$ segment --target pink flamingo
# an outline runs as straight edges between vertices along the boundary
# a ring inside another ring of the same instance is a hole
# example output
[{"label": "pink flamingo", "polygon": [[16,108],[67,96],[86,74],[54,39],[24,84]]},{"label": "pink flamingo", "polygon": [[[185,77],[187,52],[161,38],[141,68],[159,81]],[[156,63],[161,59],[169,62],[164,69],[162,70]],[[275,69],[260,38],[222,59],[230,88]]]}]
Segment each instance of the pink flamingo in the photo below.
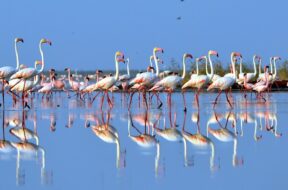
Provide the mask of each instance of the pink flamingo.
[{"label": "pink flamingo", "polygon": [[[189,80],[182,86],[182,90],[184,90],[187,88],[197,88],[197,93],[196,91],[195,97],[198,109],[199,107],[199,94],[201,89],[205,86],[207,86],[210,81],[211,78],[212,80],[214,73],[212,68],[211,70],[211,74],[210,78],[208,75],[198,75],[199,71],[198,66],[198,62],[204,59],[208,60],[207,59],[206,56],[202,56],[202,57],[196,59],[196,70],[197,74],[192,74],[190,80]],[[213,68],[212,63],[210,60],[210,67]],[[213,54],[218,55],[218,53],[216,52],[212,52]],[[210,51],[209,53],[209,58],[210,56]],[[183,92],[184,94],[184,91]]]},{"label": "pink flamingo", "polygon": [[[149,91],[159,91],[164,89],[164,90],[168,92],[168,104],[171,105],[171,94],[176,88],[177,87],[182,85],[182,82],[186,75],[186,69],[185,60],[188,58],[192,59],[194,57],[190,54],[185,53],[183,56],[182,65],[183,63],[183,72],[181,77],[177,75],[171,75],[164,78],[157,82]],[[186,104],[184,100],[184,104],[185,108],[184,110],[186,110]]]},{"label": "pink flamingo", "polygon": [[[259,64],[261,60],[261,57],[257,55],[255,55],[253,56],[253,60],[254,72],[252,73],[246,73],[247,82],[251,82],[256,76],[257,74],[256,61],[257,59]],[[240,71],[239,76],[237,82],[240,86],[241,85],[244,83],[245,78],[244,74],[246,74],[242,72],[242,58],[240,61]]]},{"label": "pink flamingo", "polygon": [[4,106],[4,94],[5,84],[5,80],[7,81],[13,74],[19,70],[19,59],[18,52],[17,43],[20,42],[24,43],[24,40],[21,38],[15,38],[14,44],[15,48],[16,60],[16,68],[9,66],[5,66],[0,68],[0,80],[2,80],[2,102]]},{"label": "pink flamingo", "polygon": [[251,93],[254,87],[255,86],[251,83],[248,83],[248,74],[246,73],[243,74],[244,78],[244,85],[243,83],[244,90],[244,94],[245,92],[244,96],[246,98],[247,94],[246,96],[246,91],[251,91]]},{"label": "pink flamingo", "polygon": [[265,81],[264,83],[260,81],[261,82],[256,83],[253,88],[253,90],[257,92],[258,93],[258,97],[259,95],[266,103],[266,99],[264,98],[262,93],[267,90],[268,90],[269,84],[268,76],[272,74],[270,73],[269,75],[268,70],[269,66],[266,66],[264,70],[265,74],[266,72],[265,77]]},{"label": "pink flamingo", "polygon": [[77,93],[79,92],[80,84],[80,82],[74,81],[72,76],[70,68],[65,68],[65,72],[66,70],[68,74],[68,78],[69,84],[72,90]]},{"label": "pink flamingo", "polygon": [[214,104],[214,108],[217,103],[218,98],[223,90],[227,91],[226,92],[226,97],[228,104],[229,102],[230,107],[232,107],[232,105],[227,95],[227,94],[229,90],[234,84],[236,81],[236,77],[235,64],[234,57],[237,56],[242,57],[242,55],[240,53],[236,52],[232,52],[231,55],[231,61],[233,72],[234,75],[232,77],[231,75],[224,77],[222,77],[213,82],[208,88],[207,90],[209,91],[214,88],[219,89],[219,92],[216,98]]},{"label": "pink flamingo", "polygon": [[[143,95],[144,100],[145,98],[146,107],[147,105],[145,91],[153,86],[155,82],[159,79],[159,72],[158,61],[159,61],[156,55],[157,52],[161,52],[164,53],[164,49],[160,48],[157,47],[153,49],[153,55],[155,63],[156,69],[156,73],[148,72],[144,72],[139,74],[133,79],[129,82],[129,87],[136,85],[134,84],[138,84],[140,85],[138,89],[138,91],[140,90],[144,90]],[[131,107],[133,95],[134,95],[135,91],[131,93],[130,99],[129,108]],[[158,94],[157,97],[159,100]]]},{"label": "pink flamingo", "polygon": [[112,107],[112,102],[109,97],[108,92],[109,89],[114,85],[115,85],[119,78],[119,62],[125,62],[124,58],[124,54],[121,52],[117,51],[115,54],[115,67],[116,71],[115,76],[109,76],[104,78],[98,82],[97,81],[96,88],[93,90],[103,90],[105,93],[103,97],[102,96],[101,106],[101,108],[104,100],[105,94],[107,95],[107,100],[110,107]]}]

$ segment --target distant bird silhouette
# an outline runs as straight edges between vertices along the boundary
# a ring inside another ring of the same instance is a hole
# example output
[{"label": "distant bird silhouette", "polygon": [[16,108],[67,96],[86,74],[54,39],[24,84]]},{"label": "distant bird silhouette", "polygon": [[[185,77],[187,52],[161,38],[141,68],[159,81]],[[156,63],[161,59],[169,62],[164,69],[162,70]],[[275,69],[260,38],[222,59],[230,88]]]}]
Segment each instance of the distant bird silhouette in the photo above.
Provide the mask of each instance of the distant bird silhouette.
[{"label": "distant bird silhouette", "polygon": [[183,18],[180,16],[175,19],[180,20]]}]

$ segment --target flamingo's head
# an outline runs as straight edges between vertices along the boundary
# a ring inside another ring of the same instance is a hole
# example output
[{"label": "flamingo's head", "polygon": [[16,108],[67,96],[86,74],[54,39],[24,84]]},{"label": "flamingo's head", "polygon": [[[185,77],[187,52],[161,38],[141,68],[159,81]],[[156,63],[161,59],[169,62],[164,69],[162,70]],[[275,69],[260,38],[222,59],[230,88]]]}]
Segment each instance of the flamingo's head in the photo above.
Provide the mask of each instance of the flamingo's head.
[{"label": "flamingo's head", "polygon": [[218,52],[214,50],[211,50],[207,53],[210,55],[215,55],[216,57],[220,57],[219,56]]},{"label": "flamingo's head", "polygon": [[188,58],[193,59],[193,56],[191,54],[185,53],[184,56],[184,58]]},{"label": "flamingo's head", "polygon": [[52,43],[51,41],[44,38],[42,38],[40,42],[41,44],[45,44],[46,43],[50,45],[51,47]]},{"label": "flamingo's head", "polygon": [[255,55],[255,59],[261,60],[261,57],[257,55]]},{"label": "flamingo's head", "polygon": [[70,71],[70,69],[69,68],[65,68],[64,71]]},{"label": "flamingo's head", "polygon": [[35,67],[37,65],[41,65],[42,63],[42,61],[36,60],[35,63]]},{"label": "flamingo's head", "polygon": [[125,63],[125,60],[123,58],[119,58],[118,56],[117,61],[117,62],[121,62]]},{"label": "flamingo's head", "polygon": [[238,57],[242,58],[242,57],[241,53],[237,52],[233,52],[231,53],[233,57],[239,56]]},{"label": "flamingo's head", "polygon": [[265,72],[269,69],[269,65],[266,65],[264,69],[264,73]]},{"label": "flamingo's head", "polygon": [[208,58],[205,56],[201,56],[199,59],[199,60],[206,59]]},{"label": "flamingo's head", "polygon": [[104,72],[101,70],[96,70],[96,74],[99,74]]},{"label": "flamingo's head", "polygon": [[120,58],[124,59],[124,54],[122,52],[118,51],[115,53],[116,58],[117,57],[122,57]]},{"label": "flamingo's head", "polygon": [[277,56],[275,56],[273,57],[275,61],[277,60],[281,60],[281,57]]},{"label": "flamingo's head", "polygon": [[49,71],[54,73],[55,71],[56,70],[52,68],[52,69],[49,70]]},{"label": "flamingo's head", "polygon": [[155,52],[159,52],[164,53],[164,50],[162,48],[156,47],[155,47],[153,51]]},{"label": "flamingo's head", "polygon": [[21,42],[24,43],[24,40],[21,38],[15,38],[15,43]]}]

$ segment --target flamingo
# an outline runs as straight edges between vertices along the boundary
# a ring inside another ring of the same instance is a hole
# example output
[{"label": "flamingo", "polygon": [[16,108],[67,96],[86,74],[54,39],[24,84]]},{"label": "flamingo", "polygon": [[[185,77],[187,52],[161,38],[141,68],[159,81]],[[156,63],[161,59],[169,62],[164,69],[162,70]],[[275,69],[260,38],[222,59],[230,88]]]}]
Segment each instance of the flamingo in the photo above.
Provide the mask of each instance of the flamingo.
[{"label": "flamingo", "polygon": [[227,95],[229,89],[233,86],[236,81],[236,77],[235,64],[234,57],[237,56],[242,57],[242,55],[240,53],[236,52],[232,52],[231,55],[231,61],[233,72],[233,77],[231,76],[222,77],[213,82],[208,88],[207,90],[210,91],[210,90],[215,88],[219,89],[219,92],[216,98],[214,104],[214,108],[217,103],[218,98],[223,90],[227,91],[226,92],[226,97],[228,104],[229,102],[230,107],[232,107],[232,105]]},{"label": "flamingo", "polygon": [[153,49],[153,55],[155,63],[156,69],[156,74],[151,72],[146,72],[142,73],[137,76],[131,81],[130,80],[129,86],[131,86],[137,83],[138,84],[139,84],[144,88],[151,88],[154,83],[158,78],[159,72],[158,61],[159,61],[156,56],[157,51],[158,52],[160,52],[164,53],[164,50],[161,48],[157,48],[157,47]]},{"label": "flamingo", "polygon": [[219,129],[213,129],[209,127],[208,128],[208,132],[212,135],[217,139],[222,142],[229,142],[233,141],[234,142],[233,151],[232,160],[232,164],[234,167],[240,164],[243,164],[243,160],[242,159],[240,163],[238,159],[237,158],[237,140],[238,142],[236,135],[229,130],[227,129],[227,125],[229,118],[231,114],[230,113],[232,112],[229,112],[228,116],[226,119],[226,123],[225,127],[222,127],[220,122],[217,120],[220,127]]},{"label": "flamingo", "polygon": [[[141,147],[149,149],[150,148],[152,148],[156,146],[155,164],[155,173],[158,174],[158,170],[160,154],[160,145],[159,141],[155,138],[155,135],[145,134],[147,133],[142,133],[134,126],[132,118],[130,112],[128,112],[128,135],[131,140]],[[135,136],[131,135],[130,128],[131,130],[131,126],[136,129],[139,134],[140,135]]]},{"label": "flamingo", "polygon": [[[187,155],[186,150],[186,141],[190,142],[190,143],[198,148],[205,148],[209,146],[210,146],[211,150],[210,164],[210,168],[212,169],[214,168],[214,164],[215,148],[214,144],[211,139],[206,136],[202,135],[200,131],[199,118],[199,112],[196,113],[198,114],[193,114],[192,117],[192,121],[197,123],[197,132],[196,134],[192,134],[186,131],[185,130],[184,126],[183,124],[182,134],[184,138],[185,155]],[[185,160],[187,160],[186,157]]]},{"label": "flamingo", "polygon": [[[155,63],[156,69],[156,73],[149,72],[145,72],[141,73],[129,82],[129,86],[128,88],[137,84],[139,85],[138,91],[140,90],[144,90],[143,96],[145,100],[146,105],[147,107],[146,97],[144,93],[145,93],[146,89],[150,89],[155,83],[159,78],[159,70],[158,63],[159,61],[156,55],[157,52],[161,52],[164,53],[164,51],[162,48],[156,47],[153,50],[153,55]],[[129,108],[131,107],[133,95],[134,95],[135,91],[134,90],[130,96],[130,99]],[[157,97],[159,100],[158,94]]]},{"label": "flamingo", "polygon": [[265,77],[265,81],[264,83],[260,81],[261,82],[256,83],[253,88],[253,90],[257,92],[258,93],[258,97],[259,95],[266,103],[266,99],[263,97],[262,93],[268,89],[269,85],[269,83],[268,76],[272,74],[270,72],[268,75],[268,70],[269,66],[266,66],[264,70],[265,74],[266,72]]},{"label": "flamingo", "polygon": [[207,57],[205,58],[206,60],[206,75],[209,77],[210,81],[214,82],[215,81],[219,78],[221,78],[220,76],[214,73],[214,70],[211,58],[211,55],[216,55],[214,56],[219,57],[218,52],[214,50],[210,50],[208,53],[208,58],[210,65],[211,73],[208,72],[208,70]]},{"label": "flamingo", "polygon": [[19,70],[19,61],[18,50],[17,46],[18,42],[20,42],[24,43],[24,40],[21,38],[15,38],[14,42],[16,58],[16,68],[9,66],[5,66],[0,68],[0,79],[3,80],[9,80],[10,77]]},{"label": "flamingo", "polygon": [[35,139],[37,147],[39,144],[39,139],[38,135],[31,130],[25,127],[14,127],[10,129],[10,133],[15,136],[22,141],[26,141],[31,139]]},{"label": "flamingo", "polygon": [[26,80],[40,74],[44,69],[44,54],[42,50],[42,44],[49,44],[51,47],[52,43],[52,42],[46,39],[41,39],[39,43],[39,49],[41,56],[42,59],[41,60],[42,66],[40,70],[38,70],[35,68],[25,68],[18,71],[10,77],[10,80],[17,79],[21,79],[25,81]]},{"label": "flamingo", "polygon": [[[196,63],[197,73],[196,75],[191,75],[190,81],[189,79],[182,87],[182,90],[185,90],[187,88],[197,88],[197,93],[196,91],[195,97],[198,109],[199,107],[199,96],[198,98],[201,88],[202,88],[208,84],[213,77],[213,76],[214,73],[212,68],[211,71],[212,69],[211,74],[212,74],[211,76],[203,75],[198,75],[199,71],[198,66],[198,62],[204,59],[208,60],[207,59],[206,56],[202,56],[202,57],[196,59]],[[213,68],[212,62],[210,60],[210,67]],[[207,62],[206,63],[207,65]]]},{"label": "flamingo", "polygon": [[[19,82],[24,81],[22,97],[22,103],[24,108],[24,97],[25,93],[24,92],[26,80],[34,77],[37,75],[41,74],[44,69],[44,54],[42,50],[42,44],[49,44],[51,47],[52,43],[52,42],[44,38],[40,40],[39,45],[39,49],[41,56],[41,60],[42,66],[39,70],[35,68],[25,68],[20,70],[13,74],[10,78],[10,80],[16,79],[20,79],[14,86],[10,87],[10,91],[9,89],[10,92],[12,88],[19,83]],[[25,107],[27,107],[27,105],[25,102]]]},{"label": "flamingo", "polygon": [[5,82],[3,81],[8,81],[11,76],[16,72],[19,70],[19,61],[18,50],[17,46],[18,42],[20,42],[24,43],[24,40],[21,38],[15,38],[14,43],[16,59],[16,68],[9,66],[5,66],[0,68],[0,80],[2,80],[2,102],[3,100],[2,104],[4,105],[4,94]]},{"label": "flamingo", "polygon": [[50,72],[51,70],[52,76],[56,77],[55,78],[54,80],[53,84],[54,82],[54,87],[57,89],[62,90],[66,92],[68,92],[65,87],[66,87],[65,82],[64,83],[63,79],[56,79],[57,75],[57,73],[55,73],[55,69],[51,69]]},{"label": "flamingo", "polygon": [[[256,77],[257,73],[256,65],[256,61],[257,59],[259,64],[261,59],[260,56],[256,55],[253,56],[253,60],[254,72],[252,73],[246,73],[247,82],[250,82]],[[242,59],[241,57],[240,66],[240,71],[237,82],[240,85],[242,85],[244,82],[245,77],[243,72],[242,69]]]},{"label": "flamingo", "polygon": [[41,147],[32,143],[26,141],[24,142],[20,142],[16,143],[12,142],[12,146],[17,150],[17,156],[16,173],[16,180],[18,185],[20,177],[20,165],[21,153],[26,155],[27,156],[35,154],[36,156],[39,151],[42,153],[41,158],[41,179],[42,181],[45,173],[45,150]]},{"label": "flamingo", "polygon": [[125,63],[124,56],[124,54],[122,52],[118,51],[115,54],[115,67],[116,71],[115,76],[109,76],[104,78],[98,82],[97,83],[95,88],[94,91],[99,89],[100,90],[104,90],[105,92],[104,96],[102,97],[101,108],[106,93],[107,97],[108,103],[110,107],[112,107],[112,103],[110,99],[108,94],[108,90],[114,85],[115,85],[119,78],[119,62],[121,62]]},{"label": "flamingo", "polygon": [[[185,53],[183,56],[182,62],[183,66],[183,70],[182,77],[181,77],[177,75],[171,75],[164,78],[157,82],[149,91],[159,91],[164,89],[164,90],[168,92],[168,104],[171,105],[171,94],[176,88],[177,87],[182,85],[182,82],[186,75],[186,66],[185,62],[187,58],[193,59],[192,58],[194,57],[190,54]],[[184,100],[185,108],[186,110],[186,105]]]},{"label": "flamingo", "polygon": [[68,78],[69,84],[73,91],[76,91],[74,92],[78,93],[80,86],[80,82],[74,81],[72,75],[71,76],[71,72],[70,68],[65,68],[65,72],[66,70],[68,74]]},{"label": "flamingo", "polygon": [[48,94],[51,94],[55,84],[55,76],[53,76],[52,78],[51,76],[51,80],[50,83],[49,83],[45,85],[40,89],[39,88],[38,93],[43,93],[42,99],[46,93],[46,98]]},{"label": "flamingo", "polygon": [[[268,74],[264,71],[264,73],[261,73],[261,64],[262,62],[260,57],[259,62],[259,74],[257,79],[257,83],[258,82],[262,81],[264,84],[266,80],[266,76],[264,75]],[[273,66],[272,61],[273,63],[273,57],[270,57],[270,65],[271,73],[273,73]],[[272,76],[268,76],[268,80],[270,84],[272,81]],[[264,69],[265,71],[265,68]]]},{"label": "flamingo", "polygon": [[[116,167],[119,168],[120,168],[121,159],[120,158],[120,142],[118,133],[116,129],[111,130],[109,123],[110,115],[110,111],[108,114],[108,120],[102,124],[98,124],[94,126],[91,126],[91,128],[95,135],[101,139],[103,141],[107,143],[115,143],[116,145]],[[125,168],[125,165],[124,166]]]},{"label": "flamingo", "polygon": [[131,78],[130,74],[129,63],[130,62],[129,58],[127,58],[125,63],[127,64],[127,74],[126,74],[119,76],[119,80],[121,83],[122,89],[123,91],[127,91],[128,89],[128,84],[130,83],[128,83]]},{"label": "flamingo", "polygon": [[[249,72],[248,74],[246,73],[243,74],[244,79],[244,83],[243,86],[246,92],[247,91],[251,91],[252,93],[252,91],[254,87],[255,86],[251,83],[248,83],[248,76]],[[244,97],[246,98],[246,93],[245,91]]]}]

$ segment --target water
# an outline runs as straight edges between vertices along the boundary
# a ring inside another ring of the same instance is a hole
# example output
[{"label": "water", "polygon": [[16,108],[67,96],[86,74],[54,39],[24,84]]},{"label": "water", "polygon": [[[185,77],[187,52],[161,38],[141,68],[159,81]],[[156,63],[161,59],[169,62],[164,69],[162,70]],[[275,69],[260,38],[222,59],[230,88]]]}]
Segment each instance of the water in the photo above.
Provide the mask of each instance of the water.
[{"label": "water", "polygon": [[[19,133],[31,143],[36,144],[35,138],[29,139],[28,131],[23,134],[22,126],[27,128],[39,138],[39,146],[32,146],[30,153],[24,152],[18,153],[16,149],[11,148],[10,152],[0,152],[0,168],[1,178],[0,189],[37,189],[41,188],[56,189],[87,189],[93,187],[100,189],[173,189],[187,187],[205,189],[211,188],[216,189],[263,189],[280,188],[287,185],[286,176],[288,155],[285,149],[287,142],[287,133],[286,122],[288,101],[285,92],[272,93],[266,103],[257,102],[254,98],[245,102],[240,93],[233,93],[234,101],[234,109],[230,110],[223,96],[214,111],[211,104],[217,95],[213,93],[200,94],[200,112],[193,103],[193,93],[186,93],[188,111],[185,116],[181,93],[173,93],[171,107],[166,105],[166,95],[162,94],[163,107],[158,110],[155,98],[147,111],[141,102],[139,107],[137,93],[134,97],[132,108],[128,111],[127,102],[121,94],[114,94],[114,105],[111,110],[105,103],[101,112],[99,98],[92,104],[78,100],[74,97],[68,99],[65,94],[56,94],[49,100],[36,96],[33,100],[32,109],[24,112],[19,104],[12,108],[12,101],[7,99],[5,111],[2,111],[1,120],[4,127],[1,138],[11,142],[22,142],[9,131],[15,126]],[[204,140],[196,142],[207,146],[195,145],[195,138],[197,133],[203,135]],[[184,130],[187,137],[194,138],[194,146],[188,139],[183,138]],[[208,138],[204,137],[209,129]],[[223,134],[219,133],[218,129],[222,129]]]}]

